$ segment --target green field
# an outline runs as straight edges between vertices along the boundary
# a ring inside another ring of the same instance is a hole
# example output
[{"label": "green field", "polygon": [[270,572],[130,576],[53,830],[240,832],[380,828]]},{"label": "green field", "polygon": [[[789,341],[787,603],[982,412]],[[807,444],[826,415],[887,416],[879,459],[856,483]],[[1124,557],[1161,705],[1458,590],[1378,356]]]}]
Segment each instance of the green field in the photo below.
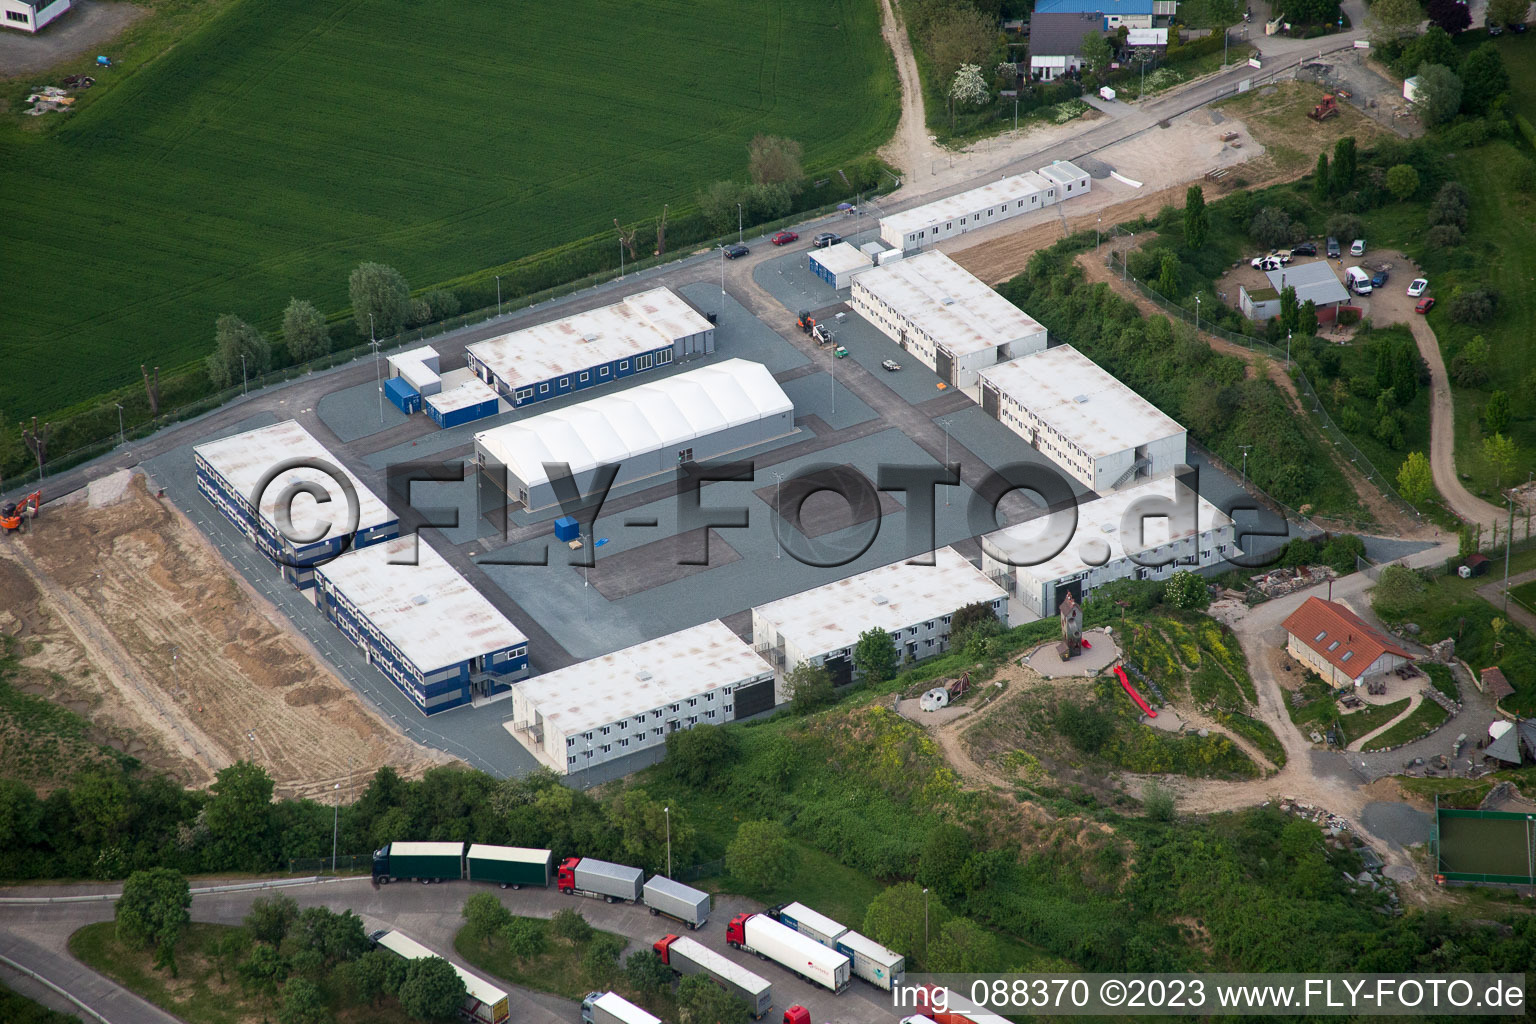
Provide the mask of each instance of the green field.
[{"label": "green field", "polygon": [[64,119],[6,116],[0,123],[0,221],[7,225],[0,275],[32,286],[10,289],[0,347],[0,409],[12,423],[136,381],[141,360],[175,368],[202,357],[211,346],[214,317],[233,311],[272,332],[290,295],[309,297],[326,312],[347,306],[346,277],[356,262],[372,259],[396,265],[417,288],[457,278],[627,223],[644,221],[636,245],[651,248],[651,223],[667,202],[676,216],[710,180],[746,177],[746,144],[755,133],[784,134],[802,142],[807,171],[824,177],[883,142],[895,127],[899,99],[892,60],[880,37],[877,0],[676,0],[640,5],[614,0],[509,7],[484,1],[451,4],[235,0],[157,60],[109,72],[125,77]]}]

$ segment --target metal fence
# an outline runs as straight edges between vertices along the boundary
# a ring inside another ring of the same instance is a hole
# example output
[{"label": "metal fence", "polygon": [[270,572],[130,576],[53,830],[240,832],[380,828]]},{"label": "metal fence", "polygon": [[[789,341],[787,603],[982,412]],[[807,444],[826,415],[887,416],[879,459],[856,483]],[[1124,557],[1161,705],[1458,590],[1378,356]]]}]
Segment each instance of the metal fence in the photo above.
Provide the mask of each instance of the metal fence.
[{"label": "metal fence", "polygon": [[371,872],[372,866],[372,854],[348,854],[336,856],[333,867],[332,857],[288,859],[288,872],[292,874],[352,873]]},{"label": "metal fence", "polygon": [[676,869],[674,880],[684,882],[696,881],[700,878],[718,876],[724,872],[724,859],[716,859]]}]

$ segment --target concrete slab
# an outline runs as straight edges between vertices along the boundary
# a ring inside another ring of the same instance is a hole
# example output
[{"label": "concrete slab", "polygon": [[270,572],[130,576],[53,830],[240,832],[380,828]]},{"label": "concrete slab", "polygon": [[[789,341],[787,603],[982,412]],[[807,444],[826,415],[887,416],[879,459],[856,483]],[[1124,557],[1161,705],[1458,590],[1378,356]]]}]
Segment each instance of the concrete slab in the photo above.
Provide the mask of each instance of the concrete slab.
[{"label": "concrete slab", "polygon": [[872,409],[857,397],[841,382],[837,382],[835,398],[832,391],[834,384],[829,374],[817,372],[782,382],[781,387],[794,404],[796,420],[806,416],[816,416],[834,429],[842,429],[873,419],[876,415]]},{"label": "concrete slab", "polygon": [[[775,375],[810,362],[806,356],[727,294],[723,300],[720,286],[709,282],[697,282],[680,287],[677,291],[700,309],[717,314],[715,359],[742,358],[762,363]],[[793,313],[785,313],[787,322],[793,323]],[[700,365],[696,359],[689,367]]]},{"label": "concrete slab", "polygon": [[381,402],[378,386],[373,380],[369,382],[329,393],[317,403],[316,411],[323,423],[343,442],[350,442],[407,424],[408,418],[387,400]]}]

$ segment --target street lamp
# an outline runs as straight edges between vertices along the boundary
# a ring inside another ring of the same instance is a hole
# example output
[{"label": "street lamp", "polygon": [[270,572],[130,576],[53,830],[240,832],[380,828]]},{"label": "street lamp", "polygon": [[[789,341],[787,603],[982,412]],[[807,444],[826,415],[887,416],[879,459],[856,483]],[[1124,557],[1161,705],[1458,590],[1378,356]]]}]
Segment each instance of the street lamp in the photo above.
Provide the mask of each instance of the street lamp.
[{"label": "street lamp", "polygon": [[743,204],[738,202],[738,243],[743,243]]},{"label": "street lamp", "polygon": [[248,394],[247,383],[247,378],[246,357],[243,351],[240,356],[242,364],[242,394]]},{"label": "street lamp", "polygon": [[120,444],[125,444],[125,434],[123,420],[123,405],[115,403],[119,416],[120,436]]},{"label": "street lamp", "polygon": [[[944,467],[947,475],[949,464],[949,433],[950,417],[939,421],[944,430],[945,440],[945,446]],[[946,489],[945,493],[946,499],[945,504],[947,508],[950,504],[950,488],[946,484]]]},{"label": "street lamp", "polygon": [[924,942],[924,959],[926,968],[926,958],[929,941],[929,906],[928,895],[929,891],[926,887],[922,890],[925,898],[924,903],[925,919]]},{"label": "street lamp", "polygon": [[[501,314],[502,310],[501,285],[501,275],[494,275],[497,286],[497,294],[498,318]],[[620,245],[621,261],[622,259],[622,240]]]},{"label": "street lamp", "polygon": [[724,303],[726,296],[725,282],[726,256],[725,245],[720,245],[721,257],[721,286],[722,314],[724,311]]},{"label": "street lamp", "polygon": [[1287,369],[1290,365],[1290,352],[1292,336],[1292,332],[1288,330],[1287,335],[1287,355],[1286,359]]},{"label": "street lamp", "polygon": [[370,331],[370,344],[373,348],[375,353],[376,373],[376,385],[378,392],[379,415],[380,423],[384,421],[382,410],[382,383],[379,357],[380,353],[380,344],[375,335],[374,324],[374,314],[369,311]]},{"label": "street lamp", "polygon": [[669,806],[664,806],[664,814],[666,822],[667,850],[667,876],[670,880],[672,876],[672,868],[670,842],[670,810]]},{"label": "street lamp", "polygon": [[339,828],[339,782],[334,784],[333,789],[333,851],[331,868],[334,875],[336,870],[337,852],[337,839]]},{"label": "street lamp", "polygon": [[1252,444],[1238,445],[1242,453],[1242,483],[1246,489],[1246,460],[1248,456],[1248,452],[1253,446]]},{"label": "street lamp", "polygon": [[1096,224],[1096,238],[1095,253],[1099,251],[1101,238],[1100,240],[1101,231],[1102,217],[1101,215],[1097,217]]},{"label": "street lamp", "polygon": [[1195,298],[1197,310],[1196,308],[1195,328],[1198,333],[1199,328],[1199,320],[1201,300],[1200,296],[1196,294]]},{"label": "street lamp", "polygon": [[1134,233],[1131,233],[1129,241],[1126,249],[1122,251],[1122,281],[1126,281],[1126,276],[1128,272],[1128,257],[1130,249],[1134,244]]},{"label": "street lamp", "polygon": [[[774,511],[776,517],[782,518],[780,501],[781,485],[783,477],[782,472],[775,471],[773,475],[775,479],[775,500]],[[782,558],[782,545],[777,536],[777,524],[775,524],[775,558]]]}]

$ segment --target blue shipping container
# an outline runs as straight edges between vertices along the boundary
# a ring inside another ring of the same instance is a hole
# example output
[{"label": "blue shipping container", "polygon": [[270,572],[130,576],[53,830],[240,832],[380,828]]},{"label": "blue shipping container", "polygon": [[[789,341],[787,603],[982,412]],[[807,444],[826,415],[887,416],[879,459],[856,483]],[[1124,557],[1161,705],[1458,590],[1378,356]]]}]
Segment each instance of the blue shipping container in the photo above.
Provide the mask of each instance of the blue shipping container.
[{"label": "blue shipping container", "polygon": [[555,519],[555,534],[558,540],[566,542],[578,539],[580,534],[580,528],[578,520],[568,515]]},{"label": "blue shipping container", "polygon": [[407,416],[421,410],[422,398],[419,392],[402,377],[393,377],[384,383],[384,395],[392,404]]}]

